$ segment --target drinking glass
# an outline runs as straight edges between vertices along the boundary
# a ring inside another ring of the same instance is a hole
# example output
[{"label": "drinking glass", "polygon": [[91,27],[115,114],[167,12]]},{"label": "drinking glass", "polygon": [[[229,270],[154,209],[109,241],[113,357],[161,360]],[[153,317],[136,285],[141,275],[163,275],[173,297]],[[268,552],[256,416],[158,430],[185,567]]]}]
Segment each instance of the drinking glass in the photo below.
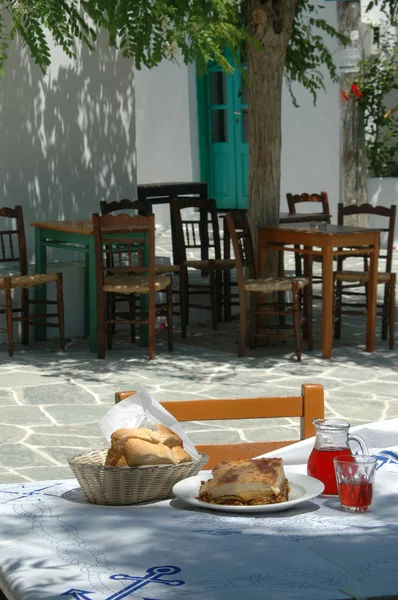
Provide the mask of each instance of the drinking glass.
[{"label": "drinking glass", "polygon": [[325,231],[327,230],[327,223],[322,221],[310,221],[310,228],[318,230]]},{"label": "drinking glass", "polygon": [[375,457],[365,455],[348,457],[343,455],[334,458],[334,464],[340,502],[343,510],[350,512],[363,512],[367,511],[372,502],[374,478],[377,461]]}]

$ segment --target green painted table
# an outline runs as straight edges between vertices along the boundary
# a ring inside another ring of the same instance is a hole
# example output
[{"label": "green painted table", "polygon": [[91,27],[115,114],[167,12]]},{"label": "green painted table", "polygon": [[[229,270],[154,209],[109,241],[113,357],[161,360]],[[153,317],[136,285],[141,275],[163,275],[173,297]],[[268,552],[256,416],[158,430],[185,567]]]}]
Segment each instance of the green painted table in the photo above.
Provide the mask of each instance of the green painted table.
[{"label": "green painted table", "polygon": [[[85,308],[85,332],[89,337],[90,351],[97,352],[98,343],[96,269],[93,228],[91,219],[83,220],[48,221],[40,222],[32,222],[31,226],[35,227],[35,273],[47,273],[47,248],[51,247],[64,250],[82,252],[85,256],[86,271]],[[140,326],[140,337],[141,345],[148,345],[148,326]],[[46,300],[46,286],[39,286],[35,288],[36,300]],[[35,340],[42,341],[46,339],[46,328],[36,327]],[[146,295],[141,295],[141,311],[147,310],[147,299]],[[126,237],[126,233],[122,232],[120,237]],[[133,236],[137,237],[137,232],[134,232]]]}]

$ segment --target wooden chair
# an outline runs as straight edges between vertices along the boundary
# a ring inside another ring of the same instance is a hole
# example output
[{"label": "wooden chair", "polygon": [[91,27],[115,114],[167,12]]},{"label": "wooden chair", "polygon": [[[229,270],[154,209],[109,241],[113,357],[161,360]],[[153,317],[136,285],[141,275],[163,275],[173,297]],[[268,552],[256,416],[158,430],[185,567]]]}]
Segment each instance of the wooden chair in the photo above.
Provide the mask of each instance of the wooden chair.
[{"label": "wooden chair", "polygon": [[[300,439],[306,439],[315,435],[313,420],[324,417],[324,391],[322,386],[317,384],[304,384],[301,389],[301,396],[282,397],[204,400],[169,401],[159,403],[180,422],[189,421],[203,421],[239,419],[253,419],[295,417],[300,417]],[[224,460],[233,460],[239,458],[252,458],[297,442],[300,440],[233,443],[225,444],[200,444],[196,445],[197,450],[209,456],[209,460],[205,468],[210,469],[218,462]],[[118,403],[134,393],[135,392],[116,392],[114,402]]]},{"label": "wooden chair", "polygon": [[138,214],[143,216],[147,216],[152,214],[152,205],[150,200],[131,200],[124,198],[126,199],[111,201],[101,201],[100,204],[101,215],[112,214],[122,211],[133,211],[133,214]]},{"label": "wooden chair", "polygon": [[[120,211],[128,211],[128,214],[138,214],[144,216],[148,216],[153,214],[151,200],[146,198],[142,200],[135,200],[123,199],[119,201],[113,201],[109,202],[105,201],[100,201],[101,215],[120,213]],[[163,264],[155,264],[155,270],[157,275],[168,274],[172,275],[179,272],[179,265]],[[126,302],[126,296],[122,294],[119,295],[115,294],[113,300],[114,308],[115,312],[118,304]],[[135,338],[135,327],[132,325],[131,332],[131,339]],[[130,312],[133,312],[132,303],[133,299],[130,299]],[[111,331],[115,332],[115,326],[113,326]],[[177,291],[172,293],[178,293],[178,289]]]},{"label": "wooden chair", "polygon": [[[386,340],[388,331],[389,345],[390,350],[394,348],[396,274],[392,272],[392,262],[394,235],[396,215],[396,206],[391,204],[390,208],[379,206],[373,206],[367,203],[360,205],[351,205],[345,206],[339,202],[338,209],[338,224],[343,226],[345,217],[353,215],[364,214],[383,218],[387,226],[379,230],[387,234],[387,247],[380,250],[379,259],[383,262],[379,264],[378,277],[378,283],[384,285],[384,299],[383,304],[377,304],[377,315],[382,317],[382,340]],[[341,332],[342,315],[366,315],[367,303],[367,285],[369,278],[368,266],[366,256],[363,271],[343,270],[343,258],[337,257],[337,270],[334,274],[335,290],[335,326],[334,337],[339,340]],[[361,296],[365,301],[355,300],[355,304],[343,301],[343,296]],[[357,291],[360,287],[365,287],[365,291]],[[344,287],[343,283],[348,283]]]},{"label": "wooden chair", "polygon": [[[170,275],[158,275],[155,271],[155,253],[154,216],[150,215],[146,217],[141,215],[131,216],[124,214],[116,216],[109,215],[101,216],[94,214],[92,218],[95,245],[98,303],[98,358],[105,358],[105,340],[107,336],[108,348],[112,349],[112,326],[118,323],[133,325],[148,325],[149,333],[149,359],[155,358],[155,319],[159,316],[167,316],[168,342],[169,351],[173,349],[173,325],[171,279]],[[113,304],[110,299],[114,294],[132,297],[129,313],[114,313]],[[135,307],[135,294],[145,295],[149,297],[149,311],[140,311],[137,318]],[[166,303],[156,305],[156,292],[166,292]],[[146,255],[150,260],[146,263]]]},{"label": "wooden chair", "polygon": [[[152,209],[152,204],[150,199],[138,200],[121,199],[123,200],[110,202],[104,201],[100,201],[101,214],[103,215],[119,213],[121,211],[134,211],[135,214],[146,216],[153,214]],[[179,273],[179,265],[163,265],[155,263],[155,269],[157,274],[164,274]]]},{"label": "wooden chair", "polygon": [[[172,242],[173,260],[173,265],[179,265],[181,261],[178,255],[178,246],[176,242],[176,233],[175,224],[172,217],[171,202],[172,198],[192,197],[196,197],[200,199],[207,200],[208,196],[208,192],[207,183],[199,182],[175,182],[171,183],[162,183],[140,184],[137,187],[138,199],[144,202],[151,202],[152,205],[169,205]],[[201,259],[207,259],[205,247],[201,255]]]},{"label": "wooden chair", "polygon": [[[190,294],[201,295],[210,293],[213,329],[217,330],[217,323],[222,320],[222,305],[224,298],[222,290],[222,274],[224,270],[230,270],[235,268],[235,259],[221,259],[219,225],[215,199],[208,200],[191,198],[173,198],[171,202],[171,208],[172,218],[175,228],[177,251],[180,261],[180,296],[182,331],[182,337],[186,336],[187,325],[189,324],[189,308],[207,309],[210,307],[192,303],[190,299]],[[209,277],[209,284],[192,283],[189,278],[189,269],[196,269]],[[201,252],[205,251],[206,259],[188,259],[187,250],[196,249]],[[191,215],[196,208],[199,212],[199,219],[195,219]],[[188,209],[190,213],[189,217],[182,213]],[[210,252],[214,256],[209,258]]]},{"label": "wooden chair", "polygon": [[[306,193],[300,194],[294,194],[286,193],[289,213],[291,215],[296,215],[296,205],[301,205],[304,203],[311,203],[311,212],[313,212],[313,207],[314,203],[321,207],[320,211],[324,216],[324,223],[330,223],[330,211],[328,199],[328,195],[326,191],[322,191],[320,194],[314,193],[310,194]],[[296,276],[301,276],[303,273],[303,263],[302,265],[303,257],[299,253],[295,253],[295,270]],[[322,262],[322,258],[316,255],[311,258],[316,262]],[[321,277],[315,276],[313,278],[313,282],[321,282]]]},{"label": "wooden chair", "polygon": [[[23,344],[29,344],[29,326],[44,327],[57,327],[59,330],[61,351],[65,349],[64,324],[64,311],[62,273],[48,274],[28,274],[28,264],[23,213],[21,205],[14,208],[0,208],[0,218],[8,223],[0,231],[0,263],[16,263],[19,267],[19,274],[0,277],[0,290],[4,290],[5,296],[5,308],[0,309],[0,314],[6,314],[6,329],[2,328],[0,330],[8,333],[8,355],[13,356],[13,322],[22,322],[22,336],[21,340]],[[40,300],[29,299],[29,289],[34,287],[52,282],[56,283],[56,300]],[[30,305],[55,305],[57,309],[56,313],[32,314],[29,309]],[[17,288],[21,289],[21,304],[20,308],[13,307],[12,294],[11,290]],[[10,218],[16,225],[8,225]],[[18,312],[21,316],[13,316]],[[55,318],[55,323],[49,320]]]},{"label": "wooden chair", "polygon": [[[248,311],[248,318],[255,318],[255,331],[250,335],[254,338],[259,337],[279,337],[286,338],[291,337],[295,338],[297,360],[301,361],[301,346],[300,325],[305,324],[308,348],[312,350],[312,327],[309,308],[311,299],[309,281],[307,277],[277,277],[257,278],[253,245],[249,225],[246,219],[242,220],[237,213],[226,215],[227,225],[235,254],[240,310],[240,331],[238,356],[244,356],[246,329],[246,293],[265,294],[271,294],[275,292],[291,291],[293,298],[293,304],[277,301],[263,304],[257,303],[255,310]],[[306,291],[304,298],[304,318],[301,318],[299,291],[304,287]],[[280,322],[260,324],[260,320],[270,316],[277,316]],[[285,323],[284,319],[287,314],[293,314],[293,326]],[[278,330],[293,329],[293,334],[282,333]],[[247,274],[245,278],[245,269]]]}]

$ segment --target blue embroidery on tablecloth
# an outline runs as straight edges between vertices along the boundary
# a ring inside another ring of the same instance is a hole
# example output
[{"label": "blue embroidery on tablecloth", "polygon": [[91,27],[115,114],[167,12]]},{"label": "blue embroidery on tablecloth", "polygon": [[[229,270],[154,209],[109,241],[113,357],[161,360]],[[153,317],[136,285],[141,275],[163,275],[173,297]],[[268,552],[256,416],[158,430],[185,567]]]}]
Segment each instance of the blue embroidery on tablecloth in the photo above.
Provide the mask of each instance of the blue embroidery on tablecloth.
[{"label": "blue embroidery on tablecloth", "polygon": [[[161,578],[166,575],[173,575],[182,571],[179,567],[167,565],[165,566],[157,566],[148,568],[144,577],[132,576],[125,574],[113,574],[108,579],[122,581],[133,581],[130,585],[106,598],[105,600],[121,600],[131,595],[136,591],[152,583],[163,584],[169,586],[180,586],[185,584],[185,581],[179,580],[165,580]],[[91,596],[93,592],[73,588],[60,595],[65,596],[71,596],[77,600],[93,600]]]},{"label": "blue embroidery on tablecloth", "polygon": [[398,454],[392,451],[387,450],[383,450],[374,455],[377,460],[377,463],[376,470],[378,470],[384,466],[388,464],[398,465]]},{"label": "blue embroidery on tablecloth", "polygon": [[[54,494],[45,492],[53,488],[58,488],[63,484],[59,483],[55,483],[39,488],[31,489],[31,485],[21,484],[17,485],[15,490],[11,489],[0,489],[0,504],[6,504],[18,500],[25,499],[32,496],[38,496],[42,495],[47,496],[59,496],[59,493]],[[6,499],[1,499],[3,494],[6,495]]]}]

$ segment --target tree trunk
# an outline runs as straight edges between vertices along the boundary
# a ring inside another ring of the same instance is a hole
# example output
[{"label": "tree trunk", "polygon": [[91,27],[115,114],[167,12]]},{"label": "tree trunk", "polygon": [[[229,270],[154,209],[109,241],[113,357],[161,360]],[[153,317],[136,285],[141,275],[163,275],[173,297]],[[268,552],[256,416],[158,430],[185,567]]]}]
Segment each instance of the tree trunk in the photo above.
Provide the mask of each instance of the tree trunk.
[{"label": "tree trunk", "polygon": [[[341,80],[342,91],[348,95],[348,100],[341,99],[341,200],[344,205],[359,204],[368,202],[367,189],[368,177],[366,152],[364,132],[364,115],[355,96],[351,91],[351,86],[356,80],[358,69],[355,64],[342,71]],[[347,50],[357,50],[359,56],[363,59],[363,46],[360,34],[361,22],[361,3],[354,1],[345,1],[337,2],[339,31],[352,40]],[[367,215],[355,215],[344,220],[346,224],[366,227],[368,223]]]},{"label": "tree trunk", "polygon": [[[261,45],[264,50],[259,50],[252,44],[248,44],[249,105],[249,150],[250,154],[248,216],[255,250],[257,246],[257,226],[279,224],[281,164],[281,114],[283,78],[286,50],[292,31],[297,0],[275,0],[271,1],[249,0],[249,31]],[[267,271],[269,275],[277,275],[277,258],[273,252],[267,255]]]}]

